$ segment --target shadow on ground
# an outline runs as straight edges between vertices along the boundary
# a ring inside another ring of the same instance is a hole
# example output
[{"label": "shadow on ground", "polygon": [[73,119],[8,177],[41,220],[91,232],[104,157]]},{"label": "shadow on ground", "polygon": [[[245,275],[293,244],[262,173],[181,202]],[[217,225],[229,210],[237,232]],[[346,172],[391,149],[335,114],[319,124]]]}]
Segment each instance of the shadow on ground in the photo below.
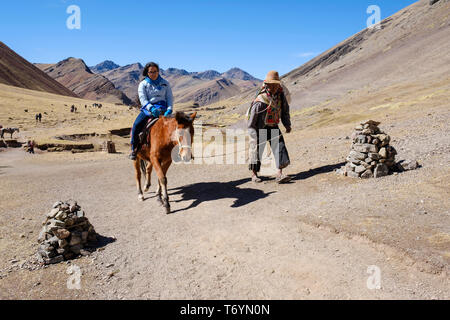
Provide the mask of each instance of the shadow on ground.
[{"label": "shadow on ground", "polygon": [[195,200],[188,207],[171,212],[173,213],[182,212],[197,207],[200,203],[222,199],[235,199],[231,207],[234,208],[238,208],[267,197],[274,192],[270,192],[266,193],[262,190],[250,188],[239,188],[240,185],[250,182],[252,180],[247,178],[234,181],[226,182],[211,182],[197,183],[172,189],[171,190],[170,196],[177,195],[181,195],[182,199],[173,202],[181,202]]},{"label": "shadow on ground", "polygon": [[294,175],[288,175],[292,178],[291,182],[292,184],[292,181],[305,180],[310,178],[316,175],[332,172],[340,168],[346,164],[346,162],[342,162],[336,164],[323,166],[321,167],[315,168],[305,172],[301,172]]},{"label": "shadow on ground", "polygon": [[89,245],[87,247],[90,251],[94,251],[107,246],[109,244],[114,243],[117,239],[112,237],[108,237],[97,234],[97,242],[89,243]]}]

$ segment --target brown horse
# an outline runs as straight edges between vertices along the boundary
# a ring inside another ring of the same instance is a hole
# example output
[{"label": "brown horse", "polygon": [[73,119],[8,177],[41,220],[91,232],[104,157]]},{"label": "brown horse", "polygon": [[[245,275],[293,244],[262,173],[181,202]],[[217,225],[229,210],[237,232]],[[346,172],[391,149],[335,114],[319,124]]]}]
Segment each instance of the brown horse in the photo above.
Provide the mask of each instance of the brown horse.
[{"label": "brown horse", "polygon": [[151,175],[153,167],[158,177],[157,200],[160,204],[164,206],[168,215],[170,212],[170,207],[167,189],[167,181],[166,174],[172,162],[172,151],[177,145],[179,148],[178,156],[184,161],[188,161],[192,159],[192,154],[191,149],[194,133],[193,123],[197,114],[197,112],[189,116],[181,112],[177,112],[174,117],[169,118],[161,117],[152,127],[148,136],[150,148],[144,145],[137,154],[137,158],[134,163],[136,174],[137,187],[139,196],[139,200],[143,201],[144,198],[141,186],[141,169],[146,177],[146,184],[145,191],[147,192],[151,185]]}]

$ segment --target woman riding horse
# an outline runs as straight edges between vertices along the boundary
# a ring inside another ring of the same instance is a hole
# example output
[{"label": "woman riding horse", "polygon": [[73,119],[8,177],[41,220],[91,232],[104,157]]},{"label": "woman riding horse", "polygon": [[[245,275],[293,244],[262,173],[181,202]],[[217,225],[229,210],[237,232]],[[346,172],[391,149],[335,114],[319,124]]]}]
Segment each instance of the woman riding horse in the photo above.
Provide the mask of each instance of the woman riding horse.
[{"label": "woman riding horse", "polygon": [[158,64],[150,61],[145,67],[143,71],[144,80],[140,83],[138,91],[141,105],[141,111],[133,125],[131,136],[131,147],[132,151],[129,157],[132,160],[136,160],[136,157],[138,149],[138,138],[139,132],[143,129],[150,118],[159,118],[160,114],[166,117],[172,114],[173,106],[173,94],[169,82],[162,78],[159,74],[160,70]]}]

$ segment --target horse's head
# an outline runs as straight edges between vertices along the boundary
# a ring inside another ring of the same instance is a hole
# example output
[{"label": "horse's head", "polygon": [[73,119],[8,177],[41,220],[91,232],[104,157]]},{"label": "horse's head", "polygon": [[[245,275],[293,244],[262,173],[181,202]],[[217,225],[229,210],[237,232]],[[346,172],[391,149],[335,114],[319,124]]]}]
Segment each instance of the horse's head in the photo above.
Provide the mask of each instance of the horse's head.
[{"label": "horse's head", "polygon": [[178,112],[174,115],[177,123],[177,126],[175,134],[175,138],[178,144],[179,150],[179,155],[182,161],[189,161],[193,159],[192,154],[192,145],[193,141],[194,131],[193,123],[196,117],[197,112],[190,115],[186,115],[186,114],[182,112]]}]

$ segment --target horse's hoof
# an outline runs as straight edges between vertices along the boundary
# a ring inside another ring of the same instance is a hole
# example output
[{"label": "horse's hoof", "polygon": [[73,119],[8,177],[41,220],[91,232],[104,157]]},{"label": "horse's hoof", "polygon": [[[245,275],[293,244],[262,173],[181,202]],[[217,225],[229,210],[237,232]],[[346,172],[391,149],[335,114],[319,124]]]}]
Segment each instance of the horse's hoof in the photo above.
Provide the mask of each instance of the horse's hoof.
[{"label": "horse's hoof", "polygon": [[166,208],[165,206],[166,214],[170,214],[171,213],[171,209],[170,206],[167,206]]},{"label": "horse's hoof", "polygon": [[139,201],[144,201],[144,196],[143,195],[139,195],[138,197]]},{"label": "horse's hoof", "polygon": [[150,186],[146,186],[144,190],[144,192],[148,192],[150,188]]}]

